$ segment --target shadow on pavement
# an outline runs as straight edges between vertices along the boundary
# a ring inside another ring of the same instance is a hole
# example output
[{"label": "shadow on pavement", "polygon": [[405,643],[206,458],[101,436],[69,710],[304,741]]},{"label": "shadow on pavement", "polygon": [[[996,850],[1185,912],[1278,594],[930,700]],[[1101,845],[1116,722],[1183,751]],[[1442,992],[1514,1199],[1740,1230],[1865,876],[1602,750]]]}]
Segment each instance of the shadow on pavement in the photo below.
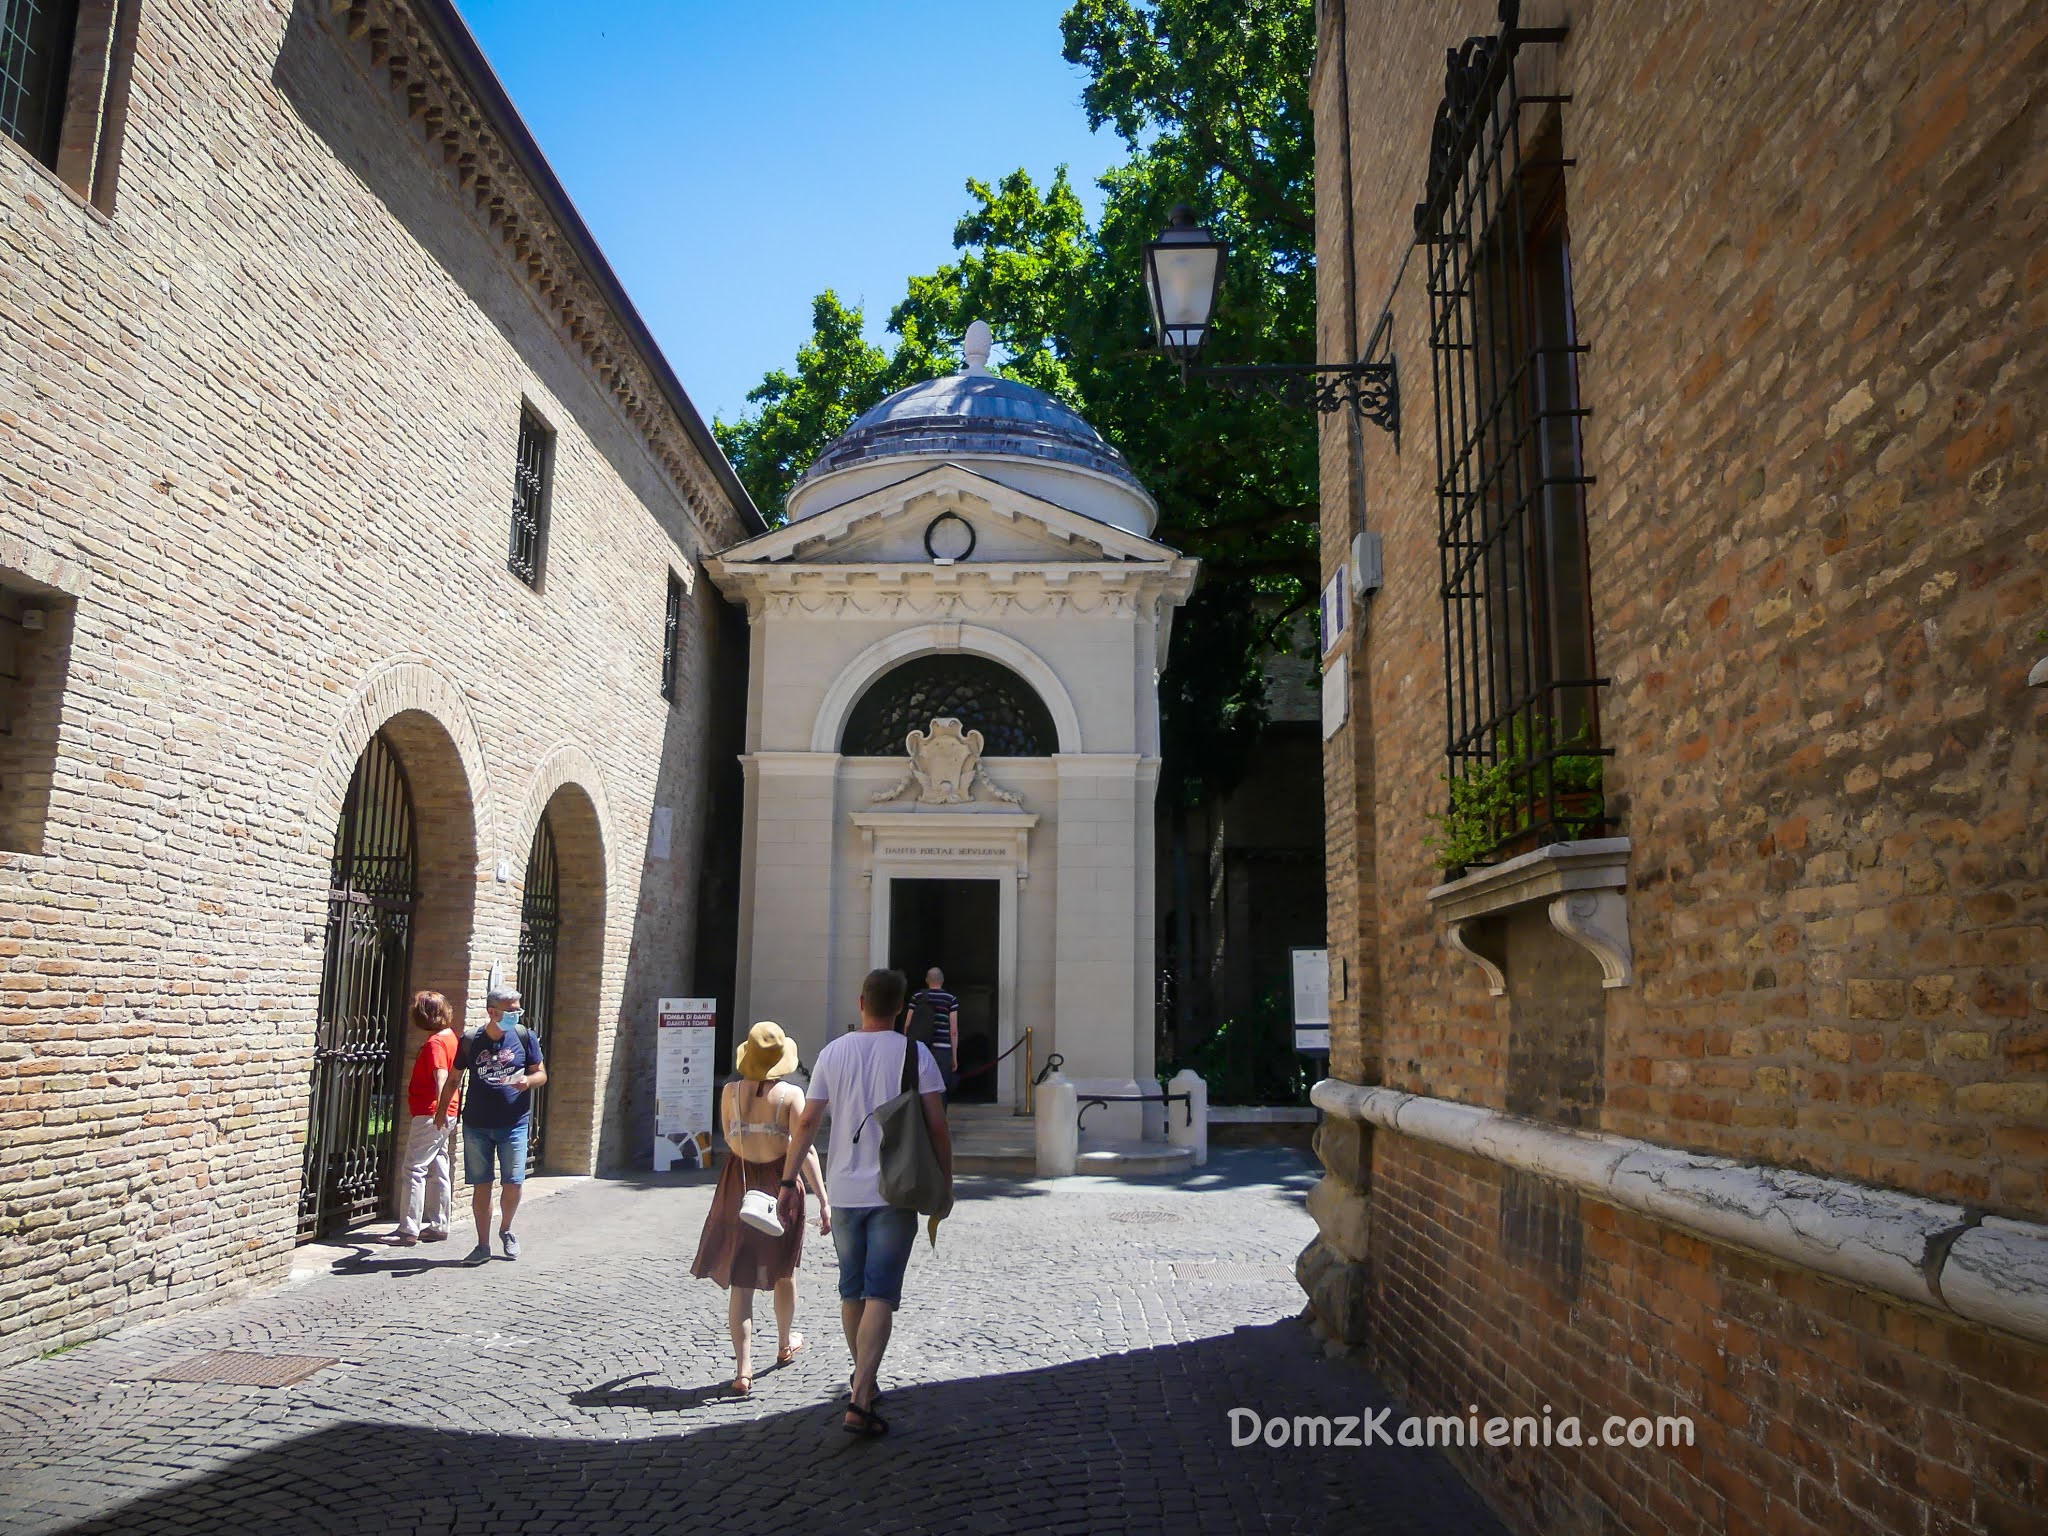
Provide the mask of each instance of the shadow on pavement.
[{"label": "shadow on pavement", "polygon": [[607,1382],[567,1399],[585,1410],[581,1426],[556,1435],[475,1433],[420,1425],[349,1422],[317,1428],[108,1510],[72,1532],[128,1536],[169,1530],[617,1532],[666,1530],[975,1533],[1100,1531],[1498,1533],[1503,1529],[1435,1449],[1232,1446],[1229,1410],[1242,1406],[1265,1416],[1357,1415],[1392,1403],[1367,1373],[1323,1358],[1306,1329],[1291,1320],[1216,1337],[1018,1373],[891,1387],[883,1409],[893,1432],[872,1442],[841,1433],[838,1403],[776,1391],[772,1376],[756,1384],[756,1408],[781,1410],[645,1437],[649,1416],[704,1404],[715,1389]]}]

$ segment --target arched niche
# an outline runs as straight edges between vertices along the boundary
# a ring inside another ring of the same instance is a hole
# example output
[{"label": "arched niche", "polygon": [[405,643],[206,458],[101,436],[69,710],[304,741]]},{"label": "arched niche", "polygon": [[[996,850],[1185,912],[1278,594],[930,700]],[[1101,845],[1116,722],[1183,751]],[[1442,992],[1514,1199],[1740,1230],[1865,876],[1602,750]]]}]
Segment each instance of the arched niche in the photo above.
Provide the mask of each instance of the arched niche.
[{"label": "arched niche", "polygon": [[839,753],[850,714],[874,681],[907,659],[928,654],[958,652],[987,657],[1016,674],[1043,705],[1052,723],[1055,752],[1072,755],[1085,750],[1077,711],[1066,688],[1045,660],[1021,642],[997,631],[966,624],[935,623],[903,629],[872,645],[847,664],[828,690],[815,721],[810,750],[819,753]]},{"label": "arched niche", "polygon": [[1057,746],[1057,729],[1043,700],[1020,675],[992,658],[965,651],[930,652],[904,660],[871,681],[849,712],[838,748],[843,756],[903,756],[909,733],[926,729],[935,718],[957,718],[965,730],[982,734],[984,752],[991,757],[1050,757]]}]

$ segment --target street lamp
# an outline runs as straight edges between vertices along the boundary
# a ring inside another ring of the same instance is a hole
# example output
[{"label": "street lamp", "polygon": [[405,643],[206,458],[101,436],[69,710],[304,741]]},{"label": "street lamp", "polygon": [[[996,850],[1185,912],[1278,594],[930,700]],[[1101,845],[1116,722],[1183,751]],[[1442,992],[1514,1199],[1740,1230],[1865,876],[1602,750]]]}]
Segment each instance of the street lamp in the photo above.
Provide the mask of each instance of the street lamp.
[{"label": "street lamp", "polygon": [[1159,238],[1144,247],[1145,274],[1155,333],[1163,350],[1186,367],[1200,351],[1211,319],[1222,278],[1227,246],[1196,223],[1188,205],[1175,206],[1168,227]]},{"label": "street lamp", "polygon": [[1311,405],[1322,414],[1348,407],[1362,420],[1370,420],[1400,439],[1400,408],[1397,367],[1394,359],[1331,364],[1192,366],[1207,338],[1221,284],[1227,247],[1224,242],[1196,223],[1186,204],[1175,206],[1166,231],[1144,247],[1144,273],[1154,330],[1162,351],[1179,363],[1184,381],[1190,374],[1208,377],[1244,398],[1261,392],[1290,405]]}]

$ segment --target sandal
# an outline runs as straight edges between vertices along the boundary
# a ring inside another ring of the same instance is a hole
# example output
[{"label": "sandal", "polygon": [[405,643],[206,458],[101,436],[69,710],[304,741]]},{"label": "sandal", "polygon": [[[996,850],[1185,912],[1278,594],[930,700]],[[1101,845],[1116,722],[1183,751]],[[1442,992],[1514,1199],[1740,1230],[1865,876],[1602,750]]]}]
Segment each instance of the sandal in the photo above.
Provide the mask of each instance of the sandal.
[{"label": "sandal", "polygon": [[[878,1407],[884,1399],[886,1394],[878,1386],[871,1400],[871,1407]],[[850,1403],[853,1395],[853,1384],[850,1378],[846,1396]]]},{"label": "sandal", "polygon": [[806,1346],[805,1336],[800,1333],[792,1333],[790,1344],[778,1352],[774,1364],[779,1368],[791,1364],[797,1355],[801,1353]]},{"label": "sandal", "polygon": [[744,1397],[751,1396],[752,1378],[749,1374],[734,1377],[730,1385],[730,1389],[735,1396]]},{"label": "sandal", "polygon": [[[848,1403],[841,1427],[845,1432],[866,1438],[877,1438],[888,1433],[889,1429],[888,1423],[870,1408],[864,1408],[857,1404]],[[859,1422],[846,1422],[855,1419]]]}]

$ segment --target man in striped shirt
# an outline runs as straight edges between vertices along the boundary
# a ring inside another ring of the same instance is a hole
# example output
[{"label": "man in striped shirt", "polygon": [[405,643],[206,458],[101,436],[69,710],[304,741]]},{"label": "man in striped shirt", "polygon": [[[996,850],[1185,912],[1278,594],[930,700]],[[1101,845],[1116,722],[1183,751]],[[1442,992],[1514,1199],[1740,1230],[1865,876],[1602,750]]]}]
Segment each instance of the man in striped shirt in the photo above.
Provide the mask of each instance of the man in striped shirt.
[{"label": "man in striped shirt", "polygon": [[941,1071],[949,1096],[957,1080],[958,1050],[958,998],[945,989],[942,970],[934,966],[926,972],[926,987],[912,997],[908,1030],[911,1038],[927,1045]]}]

